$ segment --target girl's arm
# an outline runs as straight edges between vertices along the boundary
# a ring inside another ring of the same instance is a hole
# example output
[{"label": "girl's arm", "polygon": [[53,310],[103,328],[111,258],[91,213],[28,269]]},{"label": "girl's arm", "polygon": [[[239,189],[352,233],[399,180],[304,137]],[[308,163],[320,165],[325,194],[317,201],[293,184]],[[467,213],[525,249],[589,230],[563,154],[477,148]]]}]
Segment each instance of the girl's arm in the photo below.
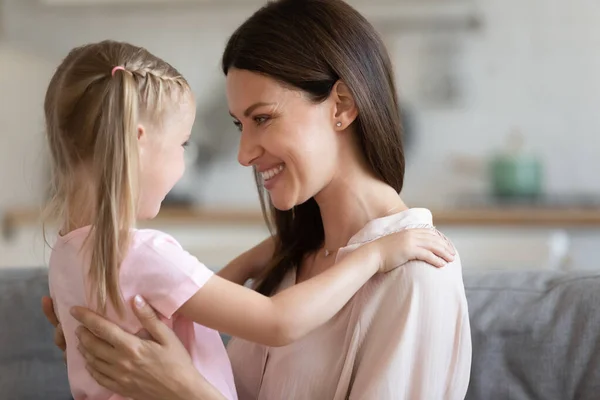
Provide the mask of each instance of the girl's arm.
[{"label": "girl's arm", "polygon": [[243,339],[271,346],[283,346],[299,339],[332,318],[371,277],[379,271],[387,271],[414,259],[419,259],[440,267],[446,264],[440,257],[447,261],[453,261],[453,252],[445,240],[429,229],[412,229],[398,232],[364,245],[324,272],[311,279],[291,287],[269,298],[244,287],[232,283],[217,276],[210,278],[199,291],[179,309],[178,313],[200,324]]},{"label": "girl's arm", "polygon": [[224,279],[238,284],[243,285],[250,279],[256,278],[271,259],[274,253],[275,247],[275,241],[273,237],[269,237],[256,246],[240,255],[229,263],[224,268],[219,271],[217,275]]}]

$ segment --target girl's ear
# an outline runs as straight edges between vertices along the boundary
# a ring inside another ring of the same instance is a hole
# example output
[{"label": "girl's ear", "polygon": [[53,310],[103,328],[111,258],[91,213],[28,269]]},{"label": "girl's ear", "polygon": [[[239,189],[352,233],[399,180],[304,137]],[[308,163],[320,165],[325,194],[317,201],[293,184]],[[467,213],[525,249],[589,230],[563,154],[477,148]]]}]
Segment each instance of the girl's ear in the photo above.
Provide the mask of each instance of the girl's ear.
[{"label": "girl's ear", "polygon": [[137,129],[137,136],[138,140],[140,140],[146,136],[146,132],[145,128],[142,124],[138,124]]}]

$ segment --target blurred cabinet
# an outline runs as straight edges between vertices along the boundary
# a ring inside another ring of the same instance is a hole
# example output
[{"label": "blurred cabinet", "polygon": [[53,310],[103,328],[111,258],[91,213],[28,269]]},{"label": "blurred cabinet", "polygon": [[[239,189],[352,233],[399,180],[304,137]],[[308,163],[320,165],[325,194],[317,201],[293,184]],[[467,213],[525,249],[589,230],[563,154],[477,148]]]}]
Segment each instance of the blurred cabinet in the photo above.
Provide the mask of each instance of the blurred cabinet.
[{"label": "blurred cabinet", "polygon": [[[596,228],[589,229],[573,228],[574,229],[488,226],[449,226],[439,225],[438,228],[451,239],[460,253],[464,270],[488,270],[547,269],[563,270],[584,269],[600,269],[600,264],[594,260],[600,260],[600,229]],[[237,256],[261,241],[269,235],[267,230],[263,225],[227,226],[214,225],[198,227],[165,226],[158,228],[172,235],[181,243],[183,247],[212,269],[218,269]]]},{"label": "blurred cabinet", "polygon": [[[576,212],[559,214],[548,212],[529,213],[529,221],[524,213],[488,212],[479,214],[473,210],[464,212],[434,213],[436,226],[453,241],[461,255],[464,270],[483,269],[599,269],[600,265],[596,260],[600,260],[600,212]],[[258,243],[269,235],[259,212],[214,212],[166,210],[146,227],[161,230],[175,237],[184,248],[212,269],[218,269],[235,257]],[[22,267],[46,265],[51,250],[44,242],[36,212],[14,212],[10,218],[5,217],[4,229],[6,234],[0,241],[0,267]],[[54,242],[53,237],[48,237],[49,244]]]},{"label": "blurred cabinet", "polygon": [[90,5],[128,5],[141,4],[146,5],[159,4],[182,5],[180,4],[199,5],[221,5],[225,6],[234,5],[248,5],[259,6],[266,3],[266,1],[256,0],[38,0],[43,4],[60,6],[65,5],[83,6]]},{"label": "blurred cabinet", "polygon": [[[386,30],[404,29],[430,29],[449,25],[463,27],[475,27],[479,25],[478,15],[475,0],[424,0],[420,1],[408,0],[346,0],[374,23],[385,23]],[[267,3],[267,0],[36,0],[41,4],[48,6],[75,6],[116,7],[142,5],[147,9],[153,5],[162,7],[166,5],[180,7],[187,6],[194,7],[203,6],[212,10],[223,11],[223,17],[228,17],[233,14],[237,15],[248,16],[259,7]]]},{"label": "blurred cabinet", "polygon": [[182,246],[187,251],[196,257],[203,263],[213,270],[218,270],[240,254],[256,245],[269,236],[267,228],[261,225],[251,226],[212,226],[208,225],[194,228],[175,226],[168,226],[160,227],[159,229],[173,236]]},{"label": "blurred cabinet", "polygon": [[[268,230],[262,225],[230,225],[208,224],[191,226],[185,225],[158,224],[148,227],[160,230],[172,236],[181,244],[183,248],[213,270],[217,270],[242,253],[268,237]],[[8,238],[0,238],[0,268],[29,267],[47,266],[54,238],[51,234],[48,238],[49,245],[45,243],[40,227],[25,227],[16,231]]]},{"label": "blurred cabinet", "polygon": [[573,267],[573,238],[569,231],[561,229],[525,228],[514,227],[451,227],[437,226],[453,241],[460,254],[464,270],[483,269],[568,269]]}]

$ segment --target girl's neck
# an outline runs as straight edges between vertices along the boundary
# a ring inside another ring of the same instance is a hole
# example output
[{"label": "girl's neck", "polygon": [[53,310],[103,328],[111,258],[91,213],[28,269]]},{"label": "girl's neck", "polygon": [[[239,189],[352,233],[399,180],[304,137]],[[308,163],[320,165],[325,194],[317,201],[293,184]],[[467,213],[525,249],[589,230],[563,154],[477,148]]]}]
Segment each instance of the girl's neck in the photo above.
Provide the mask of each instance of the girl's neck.
[{"label": "girl's neck", "polygon": [[74,190],[67,198],[65,213],[65,217],[59,233],[63,236],[75,230],[92,224],[95,211],[95,196],[94,191],[89,184],[76,185]]}]

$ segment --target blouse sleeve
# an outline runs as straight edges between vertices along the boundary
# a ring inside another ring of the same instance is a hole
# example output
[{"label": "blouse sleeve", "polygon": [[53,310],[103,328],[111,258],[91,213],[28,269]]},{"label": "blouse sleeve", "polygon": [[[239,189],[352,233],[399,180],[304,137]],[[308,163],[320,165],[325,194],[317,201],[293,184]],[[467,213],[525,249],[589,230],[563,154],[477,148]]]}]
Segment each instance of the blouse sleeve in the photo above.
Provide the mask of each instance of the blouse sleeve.
[{"label": "blouse sleeve", "polygon": [[437,269],[421,262],[411,262],[383,277],[384,281],[373,295],[378,299],[370,314],[367,309],[361,320],[361,331],[366,332],[357,355],[349,399],[408,400],[461,400],[465,397],[469,381],[471,360],[470,328],[459,257],[454,262],[441,269]]}]

